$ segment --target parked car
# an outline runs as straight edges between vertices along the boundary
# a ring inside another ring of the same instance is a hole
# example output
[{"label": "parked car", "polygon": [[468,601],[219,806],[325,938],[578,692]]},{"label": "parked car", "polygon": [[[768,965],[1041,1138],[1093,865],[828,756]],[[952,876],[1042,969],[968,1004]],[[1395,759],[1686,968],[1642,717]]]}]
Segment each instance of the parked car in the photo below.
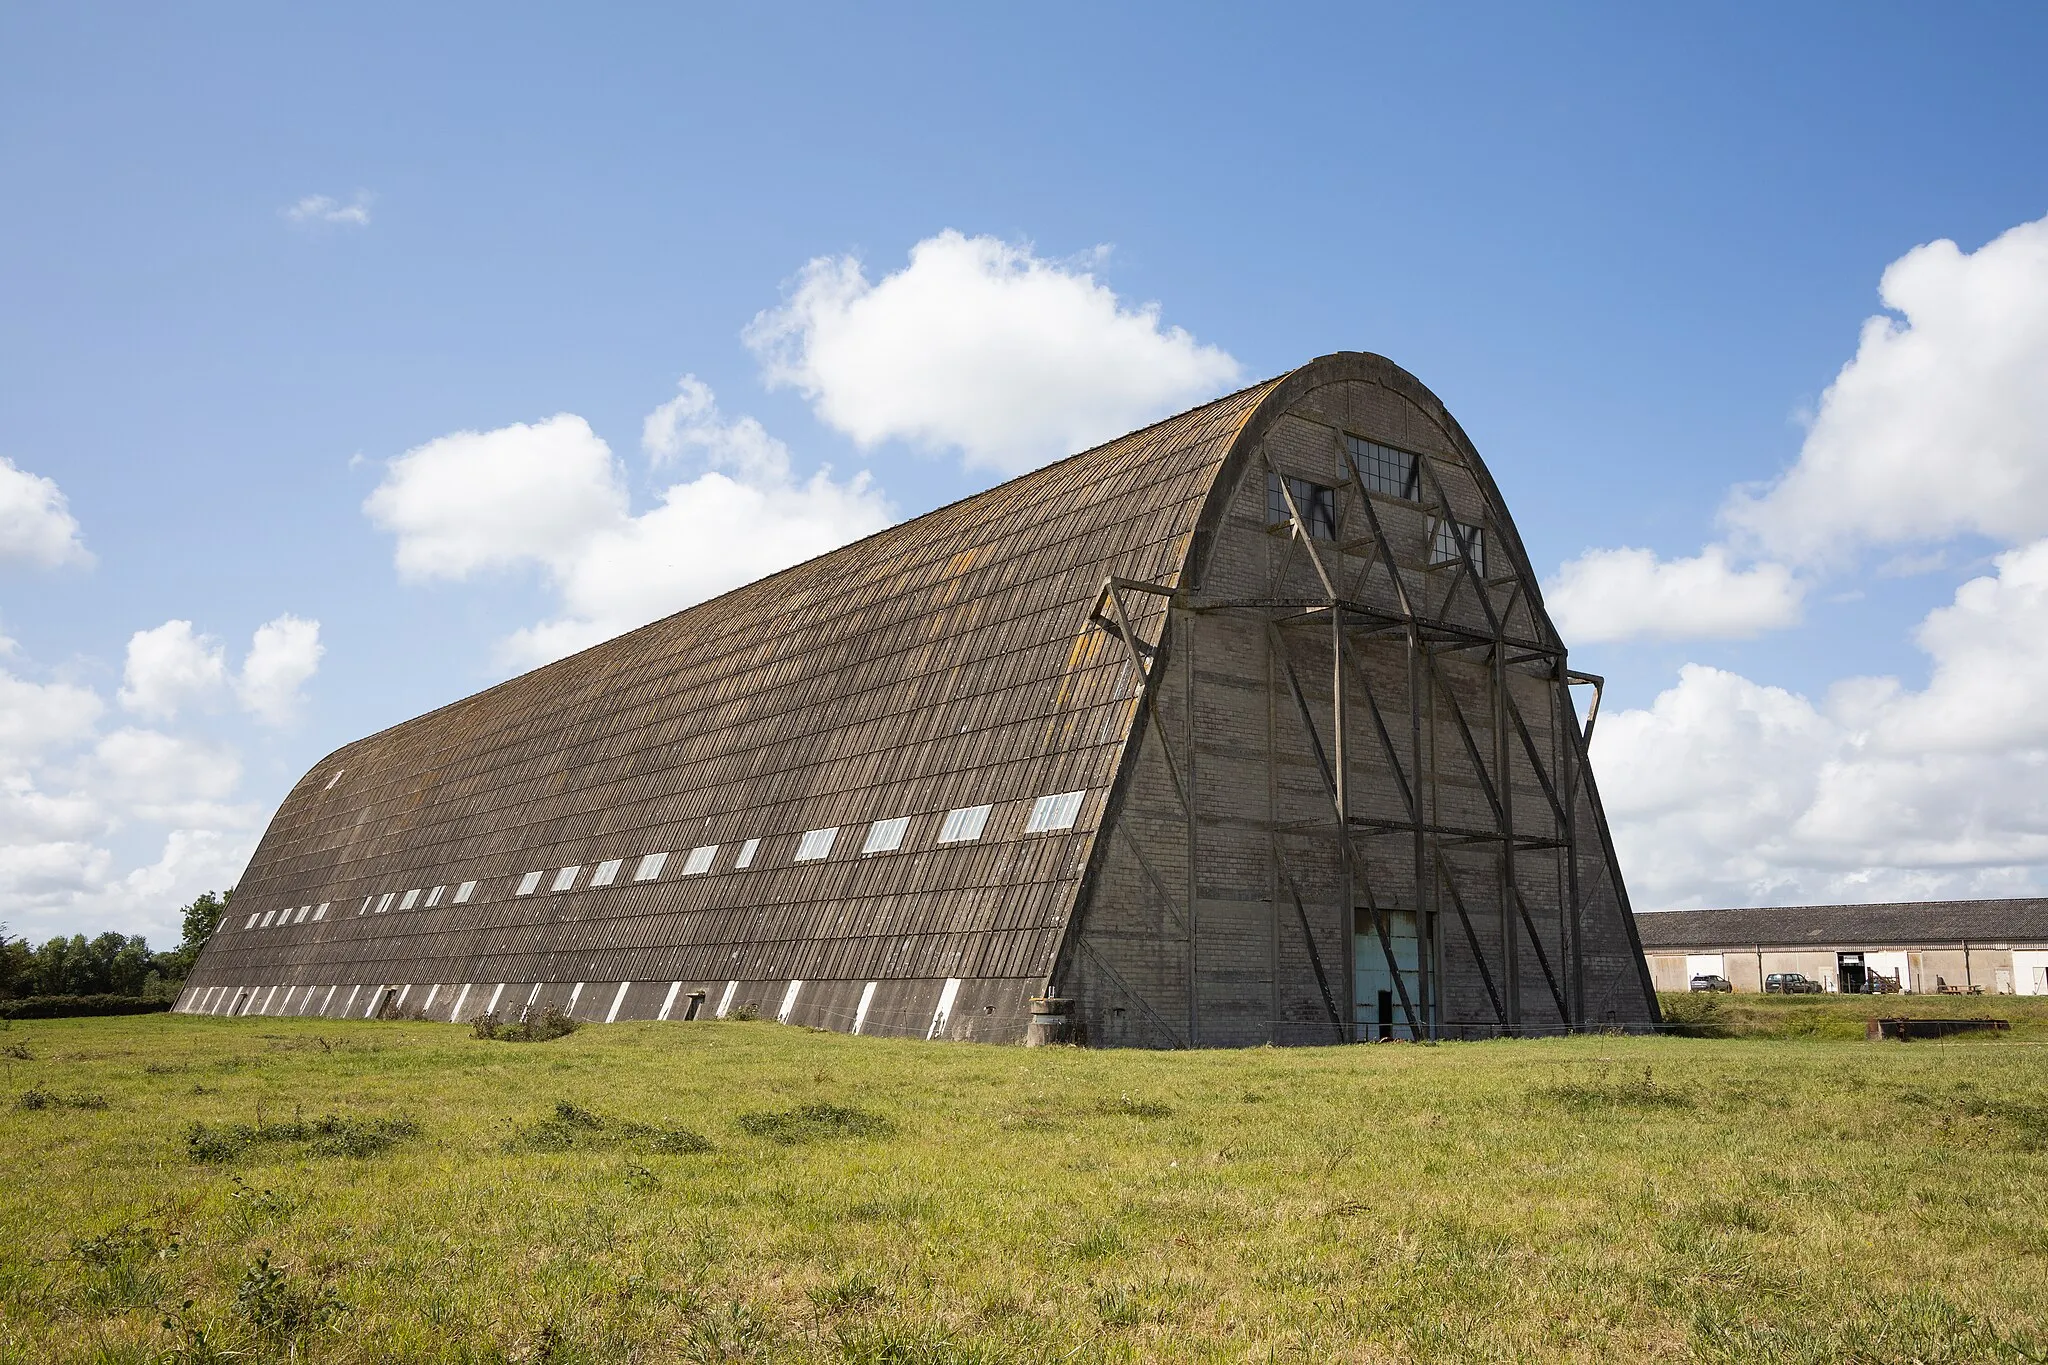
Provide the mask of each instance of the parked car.
[{"label": "parked car", "polygon": [[1689,989],[1693,992],[1733,992],[1732,983],[1725,977],[1714,974],[1699,974],[1691,977]]},{"label": "parked car", "polygon": [[1765,977],[1765,993],[1799,994],[1823,993],[1824,988],[1820,982],[1812,980],[1797,972],[1771,973]]}]

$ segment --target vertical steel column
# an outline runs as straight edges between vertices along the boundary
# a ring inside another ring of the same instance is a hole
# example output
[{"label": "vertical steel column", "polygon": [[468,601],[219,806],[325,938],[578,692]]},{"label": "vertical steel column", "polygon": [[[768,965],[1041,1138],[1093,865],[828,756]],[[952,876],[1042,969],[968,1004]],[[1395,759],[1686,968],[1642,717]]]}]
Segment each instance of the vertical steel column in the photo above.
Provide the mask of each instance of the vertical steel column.
[{"label": "vertical steel column", "polygon": [[1266,696],[1267,704],[1265,760],[1267,795],[1267,836],[1269,899],[1271,910],[1269,957],[1271,1002],[1269,1020],[1269,1040],[1276,1045],[1281,1042],[1280,1031],[1283,1015],[1281,975],[1281,916],[1278,854],[1277,731],[1277,694],[1280,684],[1269,639],[1264,654],[1267,672]]},{"label": "vertical steel column", "polygon": [[[1181,641],[1184,663],[1186,770],[1185,812],[1187,819],[1187,858],[1186,862],[1188,945],[1188,1034],[1190,1047],[1200,1047],[1199,1019],[1198,839],[1196,747],[1195,615],[1191,612],[1180,610],[1180,625],[1185,637]],[[1168,610],[1169,620],[1175,609],[1170,603]]]},{"label": "vertical steel column", "polygon": [[1342,870],[1341,939],[1344,968],[1345,1035],[1353,1041],[1357,1039],[1356,1001],[1357,995],[1355,952],[1356,889],[1350,869],[1356,846],[1351,843],[1347,730],[1347,692],[1344,675],[1343,609],[1333,594],[1330,606],[1331,626],[1333,709],[1333,768],[1338,835],[1344,846],[1340,863]]},{"label": "vertical steel column", "polygon": [[1511,1027],[1522,1026],[1519,957],[1520,946],[1515,911],[1519,894],[1515,852],[1510,763],[1507,730],[1509,723],[1504,643],[1497,624],[1491,662],[1496,788],[1501,826],[1500,863],[1502,883],[1501,915],[1505,986]]},{"label": "vertical steel column", "polygon": [[1576,711],[1571,696],[1567,655],[1559,654],[1557,661],[1557,685],[1560,737],[1565,743],[1560,765],[1560,783],[1565,793],[1567,886],[1571,932],[1571,958],[1569,976],[1575,1026],[1582,1028],[1588,1023],[1585,995],[1582,911],[1577,830],[1580,778],[1575,733],[1577,724]]}]

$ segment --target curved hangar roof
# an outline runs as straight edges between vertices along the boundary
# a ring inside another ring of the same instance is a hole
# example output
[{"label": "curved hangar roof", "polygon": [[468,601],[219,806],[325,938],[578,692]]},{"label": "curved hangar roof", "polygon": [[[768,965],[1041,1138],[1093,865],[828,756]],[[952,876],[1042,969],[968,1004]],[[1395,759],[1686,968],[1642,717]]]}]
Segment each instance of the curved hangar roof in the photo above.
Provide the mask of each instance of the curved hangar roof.
[{"label": "curved hangar roof", "polygon": [[[1013,480],[341,748],[288,794],[236,889],[234,915],[201,955],[179,1008],[316,1014],[375,1007],[363,993],[402,985],[401,1006],[468,1013],[538,1001],[570,983],[651,983],[603,1002],[619,1018],[684,1017],[670,982],[789,1015],[798,981],[817,985],[792,1017],[821,1025],[924,1034],[934,1026],[929,984],[966,981],[959,1012],[994,1013],[974,992],[988,986],[1011,1014],[1054,970],[1107,800],[1136,744],[1136,683],[1120,640],[1083,626],[1106,577],[1174,586],[1200,561],[1255,438],[1295,396],[1335,380],[1363,380],[1394,391],[1441,430],[1485,479],[1451,418],[1413,377],[1376,355],[1332,356]],[[1143,596],[1137,635],[1156,640],[1164,607]]]}]

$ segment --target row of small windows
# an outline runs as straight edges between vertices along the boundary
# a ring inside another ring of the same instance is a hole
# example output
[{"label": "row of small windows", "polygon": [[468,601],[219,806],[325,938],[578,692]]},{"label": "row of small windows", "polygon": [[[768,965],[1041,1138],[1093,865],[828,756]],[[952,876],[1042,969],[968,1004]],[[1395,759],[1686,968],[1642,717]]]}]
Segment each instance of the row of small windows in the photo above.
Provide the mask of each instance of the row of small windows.
[{"label": "row of small windows", "polygon": [[[369,895],[358,910],[358,915],[399,910],[437,907],[445,899],[450,906],[471,900],[479,883],[472,880],[450,887],[446,885]],[[1037,797],[1026,822],[1026,835],[1071,829],[1077,821],[1085,790]],[[982,837],[993,807],[987,804],[948,811],[935,842],[942,844],[972,842]],[[863,855],[900,850],[909,830],[910,816],[881,819],[869,824],[860,850]],[[330,903],[251,914],[244,928],[275,927],[325,918]],[[833,827],[803,832],[792,862],[818,861],[829,857],[841,829]],[[710,872],[721,845],[691,848],[681,868],[681,875],[697,875]],[[609,859],[593,866],[586,890],[615,884],[627,860]],[[669,854],[659,851],[638,858],[632,879],[640,883],[660,877]],[[549,887],[550,893],[572,890],[584,865],[572,865],[555,870]],[[730,870],[751,868],[762,840],[752,837],[741,844]],[[536,894],[548,873],[545,869],[527,872],[517,881],[515,896]]]},{"label": "row of small windows", "polygon": [[[1268,517],[1271,524],[1289,523],[1294,517],[1287,504],[1291,497],[1312,539],[1334,542],[1337,538],[1336,489],[1293,476],[1270,473],[1268,488]],[[1486,576],[1485,528],[1452,520],[1432,518],[1428,564],[1435,566],[1459,561],[1458,541],[1463,538],[1479,576]],[[1373,447],[1410,460],[1414,457],[1387,447]],[[1397,470],[1384,476],[1391,482],[1399,475]],[[1401,486],[1413,489],[1412,481]]]}]

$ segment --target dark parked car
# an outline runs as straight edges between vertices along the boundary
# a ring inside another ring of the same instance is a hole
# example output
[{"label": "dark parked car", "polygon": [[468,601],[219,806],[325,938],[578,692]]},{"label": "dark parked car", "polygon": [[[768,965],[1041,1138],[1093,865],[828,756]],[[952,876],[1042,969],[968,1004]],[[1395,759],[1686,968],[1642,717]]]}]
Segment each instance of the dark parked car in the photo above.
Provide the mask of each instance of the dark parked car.
[{"label": "dark parked car", "polygon": [[1691,977],[1689,989],[1693,992],[1733,992],[1732,983],[1725,977],[1714,974],[1701,974]]},{"label": "dark parked car", "polygon": [[1801,994],[1823,993],[1824,988],[1820,982],[1812,980],[1797,972],[1771,973],[1765,977],[1765,993]]}]

